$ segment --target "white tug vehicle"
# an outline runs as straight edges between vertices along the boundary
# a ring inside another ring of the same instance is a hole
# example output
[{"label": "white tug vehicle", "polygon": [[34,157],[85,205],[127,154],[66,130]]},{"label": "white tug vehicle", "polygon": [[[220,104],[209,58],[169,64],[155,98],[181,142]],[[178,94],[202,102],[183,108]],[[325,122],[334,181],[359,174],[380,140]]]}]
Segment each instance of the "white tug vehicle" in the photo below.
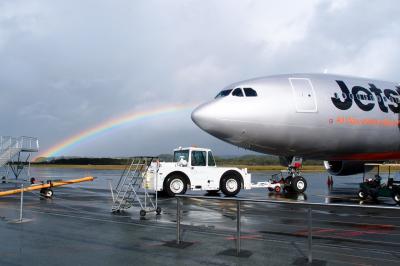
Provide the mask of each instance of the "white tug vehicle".
[{"label": "white tug vehicle", "polygon": [[157,206],[158,193],[156,193],[155,200],[150,196],[149,191],[161,192],[166,195],[172,197],[178,194],[185,194],[188,189],[196,191],[206,191],[211,194],[216,193],[220,191],[227,196],[234,196],[238,194],[241,189],[264,188],[280,193],[283,189],[289,191],[296,188],[305,190],[306,182],[299,188],[301,181],[298,171],[292,171],[299,168],[289,168],[289,177],[292,177],[299,182],[285,183],[283,177],[283,173],[281,173],[281,180],[272,179],[268,181],[264,182],[251,183],[251,174],[247,172],[247,168],[241,169],[234,167],[217,167],[214,158],[210,149],[193,147],[182,148],[174,149],[174,157],[173,162],[159,162],[157,157],[145,157],[147,156],[134,157],[122,174],[114,190],[111,186],[113,201],[112,212],[118,212],[130,208],[137,201],[141,208],[140,215],[145,216],[147,212],[155,211],[157,214],[161,214],[161,208]]},{"label": "white tug vehicle", "polygon": [[185,194],[188,189],[200,191],[206,191],[210,193],[216,193],[220,191],[227,196],[233,196],[239,193],[241,189],[250,189],[255,186],[251,184],[251,174],[247,172],[247,168],[243,169],[232,167],[217,167],[211,149],[192,147],[182,148],[174,149],[174,158],[173,162],[152,163],[149,168],[146,175],[146,188],[153,188],[158,192],[162,192],[170,196],[177,194]]}]

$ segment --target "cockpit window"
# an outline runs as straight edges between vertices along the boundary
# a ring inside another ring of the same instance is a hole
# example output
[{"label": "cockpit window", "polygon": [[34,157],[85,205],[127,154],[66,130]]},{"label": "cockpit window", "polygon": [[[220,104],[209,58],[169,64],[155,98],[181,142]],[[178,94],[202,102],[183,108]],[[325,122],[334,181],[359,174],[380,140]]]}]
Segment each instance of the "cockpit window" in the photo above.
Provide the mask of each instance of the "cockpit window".
[{"label": "cockpit window", "polygon": [[228,96],[231,92],[232,90],[232,89],[227,89],[229,90],[223,90],[220,92],[218,94],[215,98],[215,99]]},{"label": "cockpit window", "polygon": [[240,88],[236,88],[232,93],[233,96],[243,97],[244,96],[242,90]]},{"label": "cockpit window", "polygon": [[246,97],[256,97],[257,95],[257,93],[254,89],[250,88],[244,88],[244,90]]}]

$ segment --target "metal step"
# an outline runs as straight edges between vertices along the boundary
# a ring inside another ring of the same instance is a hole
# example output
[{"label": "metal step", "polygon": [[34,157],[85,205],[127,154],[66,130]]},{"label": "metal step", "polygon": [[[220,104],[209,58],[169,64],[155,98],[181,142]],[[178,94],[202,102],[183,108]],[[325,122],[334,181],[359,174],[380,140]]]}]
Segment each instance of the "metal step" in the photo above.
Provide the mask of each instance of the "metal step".
[{"label": "metal step", "polygon": [[17,148],[10,148],[10,147],[5,150],[1,151],[0,158],[0,167],[4,166],[6,164],[12,160],[20,151],[21,153],[21,149]]},{"label": "metal step", "polygon": [[[126,168],[122,174],[116,188],[116,195],[111,209],[113,212],[132,207],[135,202],[139,204],[142,209],[148,209],[146,205],[148,203],[152,204],[155,211],[157,205],[154,205],[152,200],[147,191],[143,186],[144,181],[148,170],[155,157],[134,157],[131,162]],[[145,193],[140,193],[138,192],[143,189]],[[149,198],[146,200],[141,198]],[[143,199],[145,204],[142,203]]]}]

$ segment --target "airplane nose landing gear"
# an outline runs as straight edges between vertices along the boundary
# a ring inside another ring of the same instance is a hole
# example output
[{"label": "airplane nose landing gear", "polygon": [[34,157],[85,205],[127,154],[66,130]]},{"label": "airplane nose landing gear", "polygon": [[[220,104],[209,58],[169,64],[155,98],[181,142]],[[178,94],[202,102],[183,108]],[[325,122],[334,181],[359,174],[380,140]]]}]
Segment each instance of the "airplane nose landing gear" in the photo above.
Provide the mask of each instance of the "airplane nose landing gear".
[{"label": "airplane nose landing gear", "polygon": [[301,176],[297,176],[292,179],[291,186],[292,190],[297,193],[301,193],[305,192],[305,191],[307,187],[307,181]]},{"label": "airplane nose landing gear", "polygon": [[305,178],[300,175],[300,169],[302,165],[302,158],[297,157],[293,157],[291,164],[288,167],[288,171],[289,175],[285,180],[285,190],[289,192],[302,193],[306,191],[307,187],[307,182]]}]

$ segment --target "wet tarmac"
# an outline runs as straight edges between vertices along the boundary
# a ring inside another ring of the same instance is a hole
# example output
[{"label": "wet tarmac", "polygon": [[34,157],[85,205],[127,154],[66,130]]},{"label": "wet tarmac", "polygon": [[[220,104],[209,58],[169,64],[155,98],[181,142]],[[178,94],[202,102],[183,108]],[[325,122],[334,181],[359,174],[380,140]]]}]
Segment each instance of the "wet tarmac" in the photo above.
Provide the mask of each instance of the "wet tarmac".
[{"label": "wet tarmac", "polygon": [[[242,202],[241,254],[237,257],[235,252],[236,236],[236,202],[198,199],[184,199],[182,206],[182,238],[184,245],[176,246],[176,198],[159,198],[159,204],[163,210],[160,216],[150,213],[143,218],[139,217],[139,208],[135,207],[116,215],[110,212],[112,201],[108,183],[116,183],[121,171],[92,171],[68,169],[50,169],[33,169],[32,175],[65,179],[92,175],[97,176],[96,181],[55,189],[54,199],[40,199],[38,193],[24,193],[23,223],[14,222],[19,218],[20,196],[0,198],[0,233],[2,241],[0,248],[0,265],[162,265],[306,265],[308,253],[308,230],[307,209],[295,205]],[[342,207],[333,207],[332,203],[352,205],[397,207],[391,198],[380,198],[378,202],[360,202],[356,195],[361,176],[334,178],[334,186],[329,190],[326,184],[327,173],[305,173],[309,184],[306,195],[275,194],[263,189],[255,189],[241,192],[237,197],[243,199],[270,199],[282,201],[326,203],[324,207],[314,208],[312,212],[312,253],[314,265],[400,265],[400,208],[394,210]],[[253,182],[262,181],[273,172],[258,172],[253,174]],[[190,191],[189,195],[206,195],[202,192]],[[2,190],[15,184],[0,184]]]}]

